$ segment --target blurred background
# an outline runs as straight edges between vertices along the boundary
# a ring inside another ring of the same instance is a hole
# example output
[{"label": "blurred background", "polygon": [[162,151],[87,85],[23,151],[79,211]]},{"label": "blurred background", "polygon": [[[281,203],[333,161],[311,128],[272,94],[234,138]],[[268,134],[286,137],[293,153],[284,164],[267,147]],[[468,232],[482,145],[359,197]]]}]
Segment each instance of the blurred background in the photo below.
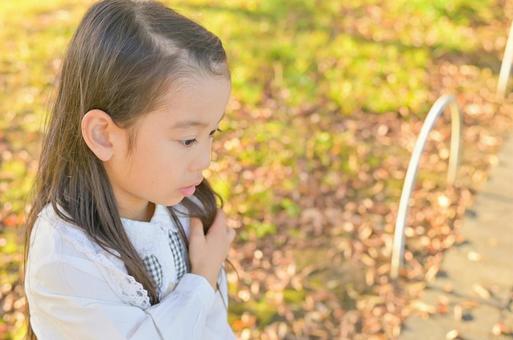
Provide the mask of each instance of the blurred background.
[{"label": "blurred background", "polygon": [[[229,57],[233,82],[232,97],[214,147],[213,162],[206,177],[223,197],[230,224],[239,231],[229,256],[240,276],[229,271],[230,323],[240,339],[387,339],[399,336],[404,322],[420,305],[413,303],[431,277],[438,271],[444,251],[464,241],[459,232],[465,212],[488,177],[490,168],[498,163],[497,154],[513,125],[513,96],[507,93],[504,102],[496,98],[497,79],[513,14],[513,0],[285,0],[179,0],[163,2],[200,23],[220,37]],[[25,324],[22,312],[25,304],[21,275],[23,225],[28,206],[27,195],[33,183],[38,158],[43,118],[48,112],[65,48],[91,0],[0,1],[0,339],[21,339]],[[405,266],[398,285],[390,280],[390,261],[395,220],[406,169],[419,131],[432,104],[442,94],[453,94],[463,114],[463,152],[456,185],[448,188],[446,180],[450,135],[450,115],[442,115],[431,133],[423,155],[411,203],[406,236]]]}]

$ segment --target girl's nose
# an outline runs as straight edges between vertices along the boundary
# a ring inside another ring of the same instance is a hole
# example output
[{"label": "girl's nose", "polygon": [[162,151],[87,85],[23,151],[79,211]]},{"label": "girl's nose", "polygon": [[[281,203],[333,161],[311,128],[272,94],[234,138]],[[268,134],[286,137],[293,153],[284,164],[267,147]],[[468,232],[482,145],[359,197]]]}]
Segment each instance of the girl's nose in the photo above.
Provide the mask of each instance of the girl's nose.
[{"label": "girl's nose", "polygon": [[211,159],[212,147],[212,143],[211,141],[207,143],[206,143],[205,147],[201,148],[201,150],[199,150],[199,155],[197,159],[196,160],[194,168],[194,172],[200,173],[204,170],[210,167]]}]

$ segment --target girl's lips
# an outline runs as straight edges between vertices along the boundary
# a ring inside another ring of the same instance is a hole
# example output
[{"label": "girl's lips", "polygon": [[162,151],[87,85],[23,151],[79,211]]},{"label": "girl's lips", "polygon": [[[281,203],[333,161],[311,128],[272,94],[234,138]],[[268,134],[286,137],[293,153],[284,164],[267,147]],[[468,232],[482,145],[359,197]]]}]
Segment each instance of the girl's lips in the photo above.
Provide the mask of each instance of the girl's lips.
[{"label": "girl's lips", "polygon": [[193,185],[188,187],[182,188],[179,189],[182,194],[186,196],[188,196],[192,195],[195,191],[196,186]]}]

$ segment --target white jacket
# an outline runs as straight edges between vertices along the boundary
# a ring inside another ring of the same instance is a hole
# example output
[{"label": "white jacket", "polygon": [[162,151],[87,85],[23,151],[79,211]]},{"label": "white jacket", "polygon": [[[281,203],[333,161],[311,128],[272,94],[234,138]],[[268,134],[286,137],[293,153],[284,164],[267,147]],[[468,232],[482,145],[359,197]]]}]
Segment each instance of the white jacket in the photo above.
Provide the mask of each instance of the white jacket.
[{"label": "white jacket", "polygon": [[[205,277],[187,272],[177,281],[175,264],[170,259],[172,255],[166,234],[170,228],[177,228],[165,206],[157,204],[154,215],[149,222],[121,219],[130,239],[140,255],[152,253],[161,261],[164,270],[160,287],[161,302],[150,307],[148,292],[126,270],[123,262],[105,251],[74,224],[67,223],[57,215],[49,203],[39,214],[31,234],[26,276],[24,287],[30,310],[30,322],[38,340],[85,339],[134,339],[195,340],[236,339],[227,319],[227,282],[224,267],[220,270],[218,281],[220,289],[215,291]],[[178,215],[188,238],[189,234],[189,219]]]}]

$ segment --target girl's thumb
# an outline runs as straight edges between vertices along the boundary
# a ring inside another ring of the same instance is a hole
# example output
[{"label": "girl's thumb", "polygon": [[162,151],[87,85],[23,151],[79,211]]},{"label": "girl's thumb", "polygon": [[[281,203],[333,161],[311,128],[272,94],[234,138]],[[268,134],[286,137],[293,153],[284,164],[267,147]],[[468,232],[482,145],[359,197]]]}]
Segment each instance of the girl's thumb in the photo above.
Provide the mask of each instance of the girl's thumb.
[{"label": "girl's thumb", "polygon": [[203,225],[200,219],[196,217],[191,217],[190,226],[190,238],[201,237],[205,238],[204,237]]}]

